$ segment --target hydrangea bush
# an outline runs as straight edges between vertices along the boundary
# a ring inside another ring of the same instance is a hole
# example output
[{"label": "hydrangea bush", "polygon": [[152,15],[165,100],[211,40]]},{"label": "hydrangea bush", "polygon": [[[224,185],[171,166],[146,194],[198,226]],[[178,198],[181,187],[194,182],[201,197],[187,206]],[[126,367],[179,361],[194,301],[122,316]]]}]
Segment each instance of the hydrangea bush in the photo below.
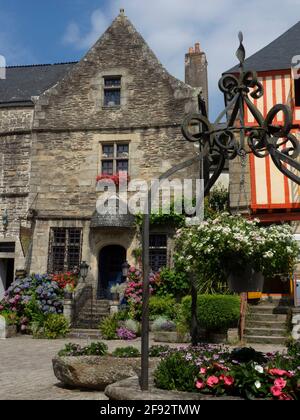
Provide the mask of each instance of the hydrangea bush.
[{"label": "hydrangea bush", "polygon": [[262,271],[267,278],[276,275],[286,276],[293,270],[299,251],[297,243],[294,239],[290,225],[275,225],[268,227],[260,227],[258,219],[248,220],[241,216],[223,213],[218,217],[212,220],[203,221],[200,225],[184,228],[177,231],[176,240],[176,258],[183,264],[185,271],[197,273],[201,279],[213,278],[216,282],[225,280],[229,271],[238,266],[243,267],[249,263],[257,272]]},{"label": "hydrangea bush", "polygon": [[21,330],[25,331],[30,323],[51,314],[63,314],[63,291],[59,286],[57,282],[53,280],[51,276],[47,275],[33,275],[22,279],[16,279],[14,283],[6,291],[3,299],[0,303],[0,313],[3,311],[9,311],[15,313],[18,318]]}]

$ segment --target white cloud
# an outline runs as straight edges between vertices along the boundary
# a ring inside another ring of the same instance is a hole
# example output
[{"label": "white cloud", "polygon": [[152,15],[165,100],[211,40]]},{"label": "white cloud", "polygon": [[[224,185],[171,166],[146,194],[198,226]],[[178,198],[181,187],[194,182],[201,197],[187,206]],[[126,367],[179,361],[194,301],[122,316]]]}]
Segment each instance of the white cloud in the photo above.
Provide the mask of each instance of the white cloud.
[{"label": "white cloud", "polygon": [[77,23],[73,22],[69,24],[63,37],[63,43],[66,45],[74,45],[76,49],[81,50],[87,49],[91,47],[108,27],[110,23],[109,17],[105,16],[101,10],[97,8],[92,14],[90,23],[91,27],[88,33],[83,36]]},{"label": "white cloud", "polygon": [[87,49],[102,33],[118,13],[120,8],[125,8],[126,14],[143,36],[170,73],[179,78],[184,79],[184,55],[190,46],[199,41],[202,49],[206,52],[209,66],[210,107],[213,117],[223,104],[222,95],[218,92],[217,83],[221,73],[237,63],[235,55],[238,45],[237,32],[242,29],[244,36],[244,42],[248,56],[272,41],[291,26],[296,23],[299,6],[299,0],[285,0],[284,6],[281,0],[249,0],[245,2],[237,0],[111,0],[105,14],[99,9],[94,12],[91,18],[91,28],[89,34],[81,35],[79,28],[75,23],[70,24],[64,38],[66,42],[80,49]]}]

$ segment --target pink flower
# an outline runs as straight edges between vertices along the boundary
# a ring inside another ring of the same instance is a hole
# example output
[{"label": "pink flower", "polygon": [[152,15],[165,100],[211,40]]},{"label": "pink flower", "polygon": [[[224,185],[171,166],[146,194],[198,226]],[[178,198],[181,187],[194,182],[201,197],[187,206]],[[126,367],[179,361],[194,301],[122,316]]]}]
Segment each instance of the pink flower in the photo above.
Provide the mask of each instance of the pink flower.
[{"label": "pink flower", "polygon": [[282,395],[282,388],[278,386],[275,385],[270,388],[270,389],[273,396],[278,397]]},{"label": "pink flower", "polygon": [[285,370],[283,370],[275,368],[274,369],[270,369],[269,372],[272,375],[277,376],[281,376],[285,375],[287,376],[291,375]]},{"label": "pink flower", "polygon": [[202,389],[206,387],[204,386],[206,386],[204,381],[202,380],[197,380],[196,384],[196,388],[198,389]]},{"label": "pink flower", "polygon": [[293,398],[287,394],[282,393],[279,397],[279,400],[293,400]]},{"label": "pink flower", "polygon": [[210,376],[207,380],[207,384],[209,387],[213,387],[219,383],[219,378],[215,376]]},{"label": "pink flower", "polygon": [[276,380],[275,378],[274,385],[280,387],[281,389],[285,387],[287,382],[287,381],[282,378],[277,378]]},{"label": "pink flower", "polygon": [[224,384],[227,386],[232,386],[232,385],[234,382],[234,378],[231,376],[224,376]]},{"label": "pink flower", "polygon": [[206,374],[207,370],[206,368],[200,368],[200,374]]},{"label": "pink flower", "polygon": [[0,310],[1,312],[4,308],[4,306],[0,305]]}]

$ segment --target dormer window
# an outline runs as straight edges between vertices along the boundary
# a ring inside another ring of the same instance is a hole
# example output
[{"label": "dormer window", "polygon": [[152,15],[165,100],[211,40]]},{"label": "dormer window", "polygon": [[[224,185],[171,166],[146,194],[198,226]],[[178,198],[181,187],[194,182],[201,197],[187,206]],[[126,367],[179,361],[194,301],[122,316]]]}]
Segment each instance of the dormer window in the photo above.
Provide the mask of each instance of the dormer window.
[{"label": "dormer window", "polygon": [[104,106],[107,107],[119,107],[121,104],[121,76],[111,76],[109,77],[104,77]]}]

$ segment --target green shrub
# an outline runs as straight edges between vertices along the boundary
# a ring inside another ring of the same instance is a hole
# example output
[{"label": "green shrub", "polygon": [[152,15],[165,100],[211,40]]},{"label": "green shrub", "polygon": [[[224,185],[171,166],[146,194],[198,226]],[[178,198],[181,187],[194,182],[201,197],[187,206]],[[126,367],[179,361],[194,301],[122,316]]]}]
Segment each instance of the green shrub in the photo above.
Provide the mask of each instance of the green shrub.
[{"label": "green shrub", "polygon": [[66,344],[64,348],[63,349],[59,351],[58,356],[62,357],[69,356],[104,356],[107,354],[108,348],[106,344],[102,342],[93,342],[89,345],[84,347],[82,347],[78,344],[70,343]]},{"label": "green shrub", "polygon": [[132,346],[128,346],[126,347],[122,347],[116,348],[112,354],[114,357],[123,358],[128,358],[139,357],[140,355],[140,351],[136,348]]},{"label": "green shrub", "polygon": [[152,345],[149,349],[149,357],[161,357],[162,355],[170,350],[170,347],[167,345]]},{"label": "green shrub", "polygon": [[159,296],[165,297],[167,295],[173,296],[177,298],[180,298],[188,294],[190,289],[190,282],[186,273],[182,270],[176,267],[176,269],[163,268],[160,273],[160,281],[156,293]]},{"label": "green shrub", "polygon": [[160,316],[164,316],[169,319],[174,319],[176,315],[176,299],[169,295],[163,296],[158,296],[154,295],[156,296],[151,296],[149,300],[149,309],[150,317],[152,320]]},{"label": "green shrub", "polygon": [[[200,327],[212,331],[223,331],[237,326],[240,315],[240,300],[238,296],[228,295],[199,295],[197,305],[197,314]],[[180,310],[182,315],[186,320],[189,326],[191,321],[191,296],[186,296],[182,301]]]},{"label": "green shrub", "polygon": [[47,317],[43,327],[43,331],[45,338],[50,339],[65,338],[70,329],[69,324],[65,317],[62,315],[56,314],[52,314]]},{"label": "green shrub", "polygon": [[155,385],[159,388],[167,390],[179,390],[189,392],[195,392],[195,378],[199,371],[199,367],[192,362],[187,360],[184,354],[179,351],[174,351],[161,361],[158,366],[154,374]]},{"label": "green shrub", "polygon": [[101,334],[102,338],[108,340],[112,340],[117,339],[117,335],[118,321],[116,315],[112,315],[107,317],[102,320],[99,327]]},{"label": "green shrub", "polygon": [[100,342],[92,342],[89,346],[85,347],[85,355],[96,356],[103,356],[107,354],[108,348],[106,344],[102,342],[98,341]]}]

